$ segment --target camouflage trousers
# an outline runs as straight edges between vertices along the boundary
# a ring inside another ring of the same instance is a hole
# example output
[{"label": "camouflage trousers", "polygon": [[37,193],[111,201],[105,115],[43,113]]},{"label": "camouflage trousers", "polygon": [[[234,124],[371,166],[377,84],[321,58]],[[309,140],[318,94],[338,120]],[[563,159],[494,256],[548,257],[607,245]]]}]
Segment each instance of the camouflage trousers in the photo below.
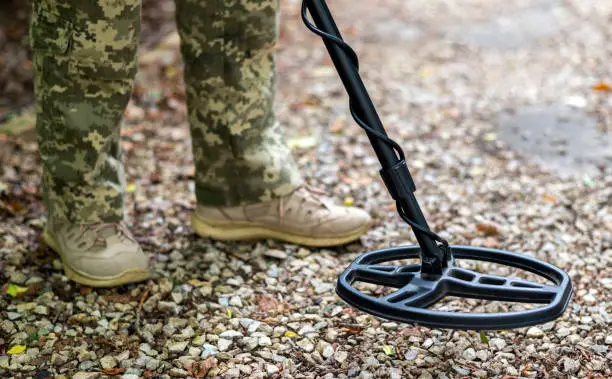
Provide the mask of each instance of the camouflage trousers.
[{"label": "camouflage trousers", "polygon": [[[120,143],[120,129],[123,115],[131,94],[136,73],[141,11],[140,0],[34,0],[30,31],[35,83],[38,146],[43,166],[42,183],[45,203],[50,217],[62,217],[77,223],[111,222],[123,219],[125,182]],[[230,206],[262,201],[290,193],[302,180],[273,111],[275,76],[274,46],[278,35],[278,0],[175,0],[177,26],[181,41],[187,102],[196,176],[196,199],[200,204]]]}]

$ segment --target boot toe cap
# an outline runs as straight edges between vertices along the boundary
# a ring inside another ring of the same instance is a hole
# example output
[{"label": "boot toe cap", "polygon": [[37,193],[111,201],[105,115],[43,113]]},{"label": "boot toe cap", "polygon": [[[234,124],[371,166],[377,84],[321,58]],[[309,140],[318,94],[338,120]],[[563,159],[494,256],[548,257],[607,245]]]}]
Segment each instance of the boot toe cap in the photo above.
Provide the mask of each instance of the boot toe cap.
[{"label": "boot toe cap", "polygon": [[107,278],[116,278],[129,273],[139,272],[145,274],[148,270],[148,259],[146,255],[139,247],[135,249],[125,249],[107,252],[103,254],[90,255],[82,256],[75,260],[72,265],[74,269],[80,273],[89,277],[98,279]]},{"label": "boot toe cap", "polygon": [[344,207],[336,206],[332,212],[332,218],[322,223],[315,228],[317,232],[322,232],[331,236],[347,234],[352,234],[361,231],[365,232],[372,224],[372,218],[369,213],[364,210],[358,208]]}]

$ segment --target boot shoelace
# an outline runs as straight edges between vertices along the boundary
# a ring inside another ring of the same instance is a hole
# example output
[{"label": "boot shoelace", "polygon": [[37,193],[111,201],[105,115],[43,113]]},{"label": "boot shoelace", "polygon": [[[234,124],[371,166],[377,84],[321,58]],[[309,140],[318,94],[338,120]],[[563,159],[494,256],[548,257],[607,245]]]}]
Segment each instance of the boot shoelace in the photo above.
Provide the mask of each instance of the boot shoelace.
[{"label": "boot shoelace", "polygon": [[96,237],[94,241],[96,245],[104,245],[106,241],[105,237],[101,236],[101,232],[107,229],[112,229],[121,240],[124,241],[128,240],[132,242],[136,242],[132,236],[127,226],[124,221],[121,221],[117,223],[83,224],[80,225],[80,230],[81,234],[87,231],[91,231],[95,233]]},{"label": "boot shoelace", "polygon": [[[292,194],[286,197],[287,198],[294,196],[294,194],[300,191],[306,194],[306,196],[301,198],[300,205],[301,207],[307,200],[312,200],[327,209],[329,209],[329,205],[316,195],[324,195],[325,191],[319,188],[317,188],[305,183],[301,186]],[[280,223],[283,224],[284,220],[284,216],[286,212],[291,210],[291,208],[286,208],[285,197],[281,197],[278,204],[279,218]],[[309,213],[311,212],[309,209]]]}]

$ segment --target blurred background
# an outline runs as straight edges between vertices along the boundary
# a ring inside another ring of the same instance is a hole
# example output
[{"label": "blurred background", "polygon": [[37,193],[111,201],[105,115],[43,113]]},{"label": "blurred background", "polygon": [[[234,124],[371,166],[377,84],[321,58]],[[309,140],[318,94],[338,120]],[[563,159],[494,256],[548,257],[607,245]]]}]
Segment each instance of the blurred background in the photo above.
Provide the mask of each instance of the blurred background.
[{"label": "blurred background", "polygon": [[[357,4],[342,0],[328,1],[349,39],[364,47],[359,54],[366,60],[371,52],[386,46],[386,51],[394,51],[393,60],[410,59],[428,49],[440,50],[427,52],[431,60],[422,64],[423,72],[406,71],[407,76],[417,75],[431,83],[446,96],[450,93],[465,96],[465,86],[476,88],[473,78],[480,77],[477,97],[466,97],[464,108],[486,103],[489,112],[496,112],[496,132],[504,143],[552,168],[563,172],[581,170],[597,172],[610,162],[609,138],[600,132],[608,130],[610,123],[610,5],[600,0],[517,0],[507,1],[459,0],[374,0]],[[183,103],[178,42],[174,22],[174,4],[172,0],[144,0],[140,58],[141,70],[127,117],[144,112],[151,117],[161,117],[158,111],[165,106],[180,107]],[[31,132],[33,95],[31,65],[27,43],[28,19],[32,1],[4,0],[0,7],[0,134],[9,135]],[[301,26],[298,11],[301,1],[282,0],[283,19],[278,52],[286,52],[287,59],[280,58],[279,67],[281,86],[307,72],[307,66],[318,66],[317,58],[325,69],[314,72],[324,76],[329,65],[319,40]],[[436,95],[422,86],[408,87],[392,80],[389,74],[390,88],[400,88],[417,102]],[[447,61],[443,72],[433,72],[432,67],[443,60]],[[381,71],[394,70],[392,59]],[[573,134],[576,125],[584,126],[579,134]],[[547,138],[551,130],[555,130],[556,138]],[[507,110],[520,113],[508,115]],[[292,101],[299,101],[300,93]]]}]

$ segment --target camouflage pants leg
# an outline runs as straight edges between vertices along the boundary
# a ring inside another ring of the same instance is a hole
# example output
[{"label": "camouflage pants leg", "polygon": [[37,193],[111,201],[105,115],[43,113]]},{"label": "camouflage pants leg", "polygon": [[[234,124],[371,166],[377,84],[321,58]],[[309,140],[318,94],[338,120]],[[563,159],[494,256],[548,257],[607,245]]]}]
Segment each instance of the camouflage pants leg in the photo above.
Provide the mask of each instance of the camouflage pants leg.
[{"label": "camouflage pants leg", "polygon": [[44,198],[50,217],[66,218],[77,223],[120,221],[123,215],[123,199],[124,173],[119,142],[121,118],[130,96],[137,67],[136,57],[140,28],[140,0],[34,0],[30,29],[30,37],[35,78],[37,140],[43,165],[43,186]]},{"label": "camouflage pants leg", "polygon": [[274,52],[278,29],[278,0],[176,0],[177,9],[176,18],[181,40],[181,50],[185,65],[184,72],[196,173],[196,197],[200,204],[228,206],[257,202],[288,194],[300,184],[302,180],[274,113],[273,107],[275,86],[275,59]]}]

